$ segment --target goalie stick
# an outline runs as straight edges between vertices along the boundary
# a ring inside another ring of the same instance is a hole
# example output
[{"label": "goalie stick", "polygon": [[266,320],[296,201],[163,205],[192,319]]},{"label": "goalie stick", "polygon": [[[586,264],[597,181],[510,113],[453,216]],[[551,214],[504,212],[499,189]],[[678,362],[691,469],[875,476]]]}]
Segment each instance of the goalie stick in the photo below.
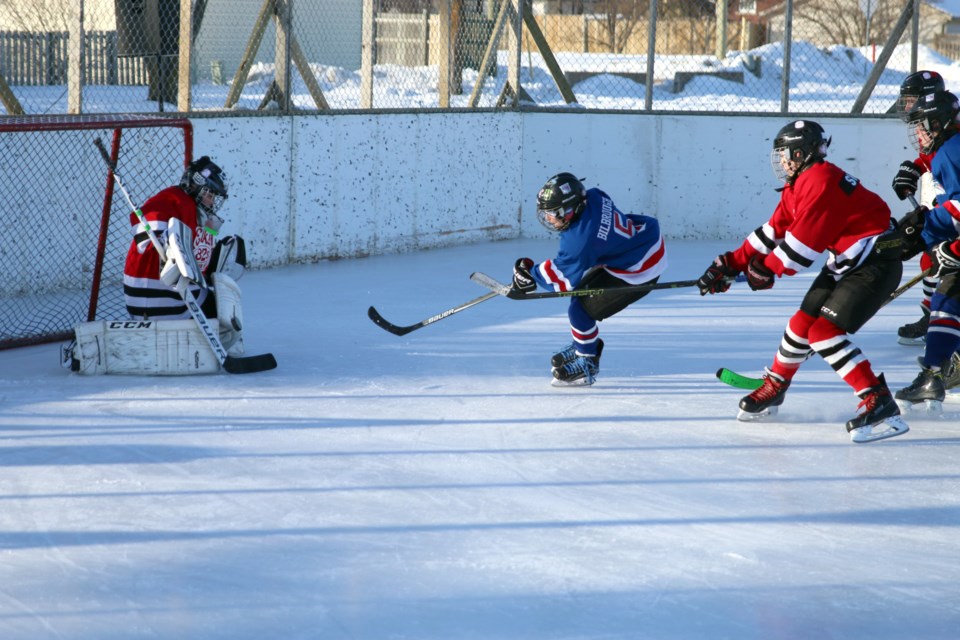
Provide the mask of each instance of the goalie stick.
[{"label": "goalie stick", "polygon": [[[715,375],[722,382],[732,387],[747,390],[754,390],[760,387],[763,382],[762,378],[749,377],[735,372],[727,368],[719,368]],[[895,290],[881,306],[882,308],[900,296],[921,281],[925,277],[929,275],[932,269],[928,269],[915,276]]]},{"label": "goalie stick", "polygon": [[[634,293],[664,289],[692,287],[697,286],[698,280],[691,280],[618,286],[602,288],[582,289],[576,289],[569,291],[551,291],[524,293],[513,290],[512,286],[498,281],[487,275],[480,272],[474,272],[469,279],[499,295],[516,300],[574,297],[621,293]],[[745,275],[741,274],[730,281],[741,282],[746,280]]]},{"label": "goalie stick", "polygon": [[398,336],[402,336],[443,319],[468,308],[485,301],[498,296],[499,294],[495,292],[491,292],[416,323],[411,325],[403,326],[396,325],[388,321],[371,305],[368,310],[368,316],[376,325],[393,334]]},{"label": "goalie stick", "polygon": [[[270,353],[252,356],[230,356],[224,348],[218,336],[203,313],[189,289],[189,283],[185,278],[181,278],[176,288],[201,332],[225,371],[236,374],[252,373],[274,369],[277,365],[275,357]],[[102,140],[98,136],[94,142],[110,171],[129,208],[137,217],[143,225],[152,244],[160,257],[161,263],[166,261],[166,254],[153,229],[145,218],[141,209],[134,204],[116,168],[116,163],[112,161]]]}]

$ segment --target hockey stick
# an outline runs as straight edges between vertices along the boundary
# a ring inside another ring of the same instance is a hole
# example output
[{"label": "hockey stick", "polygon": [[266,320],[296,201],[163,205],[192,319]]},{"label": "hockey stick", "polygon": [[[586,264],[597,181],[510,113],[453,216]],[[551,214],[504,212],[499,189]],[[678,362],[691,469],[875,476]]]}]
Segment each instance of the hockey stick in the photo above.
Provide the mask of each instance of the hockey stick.
[{"label": "hockey stick", "polygon": [[[185,278],[181,278],[177,285],[176,290],[183,300],[193,318],[224,370],[230,373],[253,373],[276,368],[277,364],[274,355],[269,353],[254,356],[238,357],[229,355],[224,348],[217,333],[213,329],[197,303],[189,287],[189,283]],[[153,229],[145,218],[141,209],[134,204],[122,180],[101,139],[97,137],[94,142],[108,167],[130,210],[138,217],[162,263],[166,261],[166,254]]]},{"label": "hockey stick", "polygon": [[[511,286],[500,282],[485,274],[476,271],[469,278],[475,282],[489,289],[496,294],[517,300],[593,296],[605,294],[630,293],[636,293],[656,290],[691,287],[697,286],[699,280],[689,280],[646,284],[617,286],[604,288],[576,289],[569,291],[538,292],[524,293],[513,290]],[[740,274],[731,282],[742,282],[747,279],[744,275]]]},{"label": "hockey stick", "polygon": [[416,323],[411,325],[403,326],[396,325],[387,321],[372,305],[368,310],[368,316],[376,325],[393,334],[398,336],[402,336],[426,326],[432,324],[475,305],[500,295],[495,292],[491,292]]},{"label": "hockey stick", "polygon": [[[719,368],[715,375],[722,382],[732,387],[747,390],[754,390],[760,387],[764,379],[745,376],[737,373],[727,368]],[[895,290],[881,306],[882,308],[900,296],[928,276],[932,269],[927,269],[912,278]]]}]

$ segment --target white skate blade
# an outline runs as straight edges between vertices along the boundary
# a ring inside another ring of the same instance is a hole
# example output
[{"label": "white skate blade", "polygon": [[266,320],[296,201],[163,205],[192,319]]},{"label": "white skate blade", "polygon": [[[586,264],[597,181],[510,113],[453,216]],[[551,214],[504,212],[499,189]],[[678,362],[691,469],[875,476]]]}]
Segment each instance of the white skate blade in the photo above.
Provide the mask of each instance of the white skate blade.
[{"label": "white skate blade", "polygon": [[555,378],[551,378],[551,385],[555,387],[576,387],[591,386],[595,380],[591,380],[586,377],[582,377],[572,380],[563,381]]},{"label": "white skate blade", "polygon": [[743,422],[760,422],[765,421],[776,416],[779,408],[778,406],[772,406],[759,412],[751,413],[740,409],[736,420]]},{"label": "white skate blade", "polygon": [[849,435],[852,442],[857,443],[871,442],[897,436],[905,433],[909,431],[909,427],[905,421],[899,416],[893,416],[873,425],[868,425],[852,430]]},{"label": "white skate blade", "polygon": [[905,346],[918,346],[920,347],[925,346],[925,336],[915,338],[903,337],[898,337],[898,343]]}]

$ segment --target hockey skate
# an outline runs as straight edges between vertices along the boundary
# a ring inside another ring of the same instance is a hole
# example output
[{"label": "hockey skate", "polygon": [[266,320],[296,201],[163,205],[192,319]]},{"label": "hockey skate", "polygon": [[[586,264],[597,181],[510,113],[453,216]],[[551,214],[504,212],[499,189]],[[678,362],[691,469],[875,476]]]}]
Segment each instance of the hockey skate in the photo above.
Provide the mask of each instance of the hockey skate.
[{"label": "hockey skate", "polygon": [[599,368],[599,362],[602,351],[602,340],[598,345],[598,352],[596,356],[577,356],[559,367],[554,367],[552,371],[554,380],[550,383],[554,386],[588,386],[594,384]]},{"label": "hockey skate", "polygon": [[891,395],[882,373],[879,377],[879,385],[869,389],[861,395],[861,401],[858,407],[863,407],[864,411],[846,423],[846,427],[851,439],[855,443],[871,442],[900,435],[909,431],[909,426],[900,416],[900,409],[897,403]]},{"label": "hockey skate", "polygon": [[945,390],[950,390],[960,385],[960,352],[954,352],[951,357],[943,367],[941,371]]},{"label": "hockey skate", "polygon": [[[572,342],[560,351],[554,354],[551,358],[551,364],[552,368],[556,369],[576,359],[577,355],[576,351],[577,347],[577,342]],[[603,339],[598,339],[597,359],[602,352],[603,348]]]},{"label": "hockey skate", "polygon": [[783,403],[786,392],[791,382],[767,369],[761,386],[750,394],[742,398],[739,404],[740,410],[737,417],[738,421],[756,421],[777,415],[779,406]]},{"label": "hockey skate", "polygon": [[920,404],[930,413],[939,413],[942,409],[942,403],[945,397],[945,387],[942,372],[937,371],[921,366],[921,371],[910,385],[896,392],[895,397],[897,402],[902,409],[909,410]]},{"label": "hockey skate", "polygon": [[903,345],[912,346],[923,346],[925,343],[925,338],[929,323],[929,314],[925,313],[920,319],[912,323],[908,323],[902,326],[898,330],[898,343]]}]

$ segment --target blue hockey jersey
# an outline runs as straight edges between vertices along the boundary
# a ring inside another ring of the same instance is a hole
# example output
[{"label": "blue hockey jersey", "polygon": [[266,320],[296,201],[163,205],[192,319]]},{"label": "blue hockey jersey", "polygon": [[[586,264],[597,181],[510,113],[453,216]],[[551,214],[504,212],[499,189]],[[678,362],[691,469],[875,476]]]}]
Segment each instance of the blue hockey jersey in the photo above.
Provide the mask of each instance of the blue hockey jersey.
[{"label": "blue hockey jersey", "polygon": [[556,257],[536,265],[532,274],[540,287],[557,291],[569,291],[575,289],[586,272],[595,267],[600,267],[629,284],[638,284],[650,281],[663,273],[667,265],[664,243],[657,219],[644,215],[622,213],[605,192],[595,187],[586,191],[586,207],[570,226],[560,234],[560,245]]},{"label": "blue hockey jersey", "polygon": [[943,241],[956,239],[960,230],[960,134],[956,134],[946,141],[936,154],[931,163],[931,170],[935,185],[937,204],[927,214],[925,223],[921,235],[927,246],[931,247]]}]

